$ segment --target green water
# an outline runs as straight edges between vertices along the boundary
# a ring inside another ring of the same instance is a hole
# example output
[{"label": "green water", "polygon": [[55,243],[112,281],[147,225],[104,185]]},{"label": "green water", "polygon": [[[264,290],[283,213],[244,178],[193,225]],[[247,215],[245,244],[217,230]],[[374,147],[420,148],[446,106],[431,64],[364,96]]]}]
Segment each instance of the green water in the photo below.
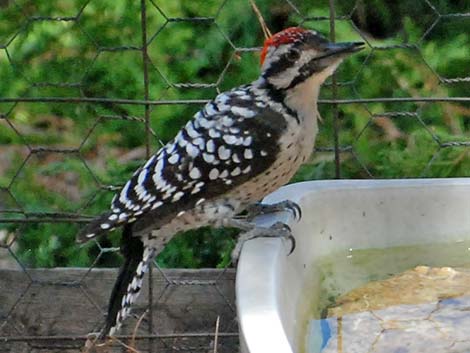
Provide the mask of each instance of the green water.
[{"label": "green water", "polygon": [[304,295],[300,316],[302,327],[299,333],[300,352],[305,353],[319,352],[318,348],[305,346],[306,341],[315,341],[310,338],[306,338],[307,334],[311,334],[307,328],[315,321],[324,317],[325,310],[334,303],[337,297],[365,284],[372,281],[382,280],[417,266],[422,265],[433,267],[451,267],[470,268],[470,241],[459,242],[397,247],[382,249],[370,249],[360,250],[348,249],[320,258],[310,269],[310,275],[306,278],[310,278],[303,291]]}]

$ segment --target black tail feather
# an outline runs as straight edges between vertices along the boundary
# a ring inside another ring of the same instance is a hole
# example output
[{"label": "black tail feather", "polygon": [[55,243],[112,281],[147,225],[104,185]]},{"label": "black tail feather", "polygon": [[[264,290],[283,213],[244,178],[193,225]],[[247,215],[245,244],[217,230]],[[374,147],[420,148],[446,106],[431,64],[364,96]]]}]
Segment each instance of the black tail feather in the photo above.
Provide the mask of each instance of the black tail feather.
[{"label": "black tail feather", "polygon": [[121,247],[121,252],[125,258],[125,262],[121,267],[115,284],[110,297],[107,317],[105,327],[102,336],[113,335],[115,331],[119,328],[123,320],[130,310],[130,306],[136,298],[140,290],[143,276],[147,269],[149,263],[143,263],[139,268],[139,264],[144,261],[144,245],[140,238],[132,236],[132,225],[126,224],[123,229]]}]

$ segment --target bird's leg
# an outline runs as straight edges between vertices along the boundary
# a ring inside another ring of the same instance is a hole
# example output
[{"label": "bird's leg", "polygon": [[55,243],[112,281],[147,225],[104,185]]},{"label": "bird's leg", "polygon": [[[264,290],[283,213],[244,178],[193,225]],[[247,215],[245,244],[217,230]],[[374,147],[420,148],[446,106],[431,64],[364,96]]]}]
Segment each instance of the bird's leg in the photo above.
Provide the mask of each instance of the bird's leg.
[{"label": "bird's leg", "polygon": [[302,211],[299,205],[291,200],[285,200],[280,202],[272,204],[255,203],[247,207],[247,220],[251,220],[257,216],[270,213],[281,212],[287,210],[292,212],[295,218],[298,222],[302,216]]},{"label": "bird's leg", "polygon": [[245,242],[252,239],[263,237],[287,239],[291,241],[291,249],[288,255],[289,255],[294,251],[296,243],[289,226],[281,222],[278,222],[269,227],[258,227],[253,223],[238,219],[232,219],[225,219],[223,222],[223,226],[237,228],[242,230],[234,249],[232,251],[231,256],[233,265],[237,263],[242,248]]}]

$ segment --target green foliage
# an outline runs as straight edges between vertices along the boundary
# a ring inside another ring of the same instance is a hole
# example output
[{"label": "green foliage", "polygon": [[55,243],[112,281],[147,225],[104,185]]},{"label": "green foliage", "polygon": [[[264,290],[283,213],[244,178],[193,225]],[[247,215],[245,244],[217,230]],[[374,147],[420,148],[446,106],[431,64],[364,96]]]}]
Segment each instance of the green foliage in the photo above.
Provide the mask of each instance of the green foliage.
[{"label": "green foliage", "polygon": [[179,235],[172,241],[168,245],[158,258],[158,265],[165,267],[171,267],[178,263],[180,267],[191,268],[197,268],[206,267],[210,264],[215,267],[223,268],[230,263],[230,256],[231,250],[235,243],[235,238],[239,231],[232,229],[211,229],[206,227],[198,230],[184,233]]},{"label": "green foliage", "polygon": [[[82,213],[96,215],[108,208],[113,194],[106,186],[121,185],[145,159],[145,125],[142,121],[112,119],[116,116],[144,117],[144,108],[140,105],[53,103],[21,103],[14,105],[5,103],[0,105],[0,196],[5,189],[13,195],[15,202],[0,201],[0,215],[5,218],[23,217],[21,211]],[[82,11],[78,21],[26,20],[30,16],[76,16],[85,2],[76,0],[59,3],[40,1],[25,4],[7,1],[0,12],[0,97],[75,97],[79,96],[143,99],[144,93],[141,33],[140,2],[128,0],[90,1]],[[351,15],[352,21],[336,20],[336,37],[339,42],[364,40],[376,47],[395,46],[395,50],[368,49],[347,59],[338,71],[338,80],[344,83],[338,90],[339,98],[359,98],[442,96],[469,96],[469,83],[442,84],[438,78],[467,77],[470,58],[469,20],[457,18],[443,18],[428,32],[437,15],[425,2],[403,0],[394,2],[381,0],[351,2],[337,1],[338,16]],[[259,72],[258,53],[233,50],[260,46],[264,37],[248,1],[155,1],[159,8],[147,3],[150,99],[210,99],[220,91],[254,80]],[[470,107],[464,104],[450,103],[380,103],[340,105],[340,145],[352,147],[354,153],[341,153],[342,178],[367,178],[370,173],[377,178],[468,176],[470,172],[468,149],[463,147],[441,147],[442,142],[469,141]],[[73,241],[79,225],[75,223],[10,224],[1,227],[17,235],[15,252],[26,265],[43,267],[62,266],[89,266],[96,258],[98,266],[118,265],[119,259],[115,253],[101,253],[96,243],[78,247]],[[222,267],[228,263],[236,231],[203,228],[176,236],[157,260],[164,267]],[[298,23],[328,34],[329,21],[302,21],[306,18],[329,17],[328,1],[292,1],[300,14],[286,2],[256,0],[272,32]],[[157,136],[150,141],[154,150],[170,139],[201,106],[180,104],[152,106],[150,126]],[[335,174],[333,153],[319,152],[298,173],[293,181],[333,178]],[[333,123],[331,107],[323,104],[320,109],[323,119],[316,146],[332,147]],[[433,0],[434,8],[443,13],[469,12],[467,1]],[[41,153],[28,156],[25,146],[76,149],[75,153]],[[99,241],[102,248],[119,246],[119,233],[115,233]],[[164,18],[200,17],[216,16],[216,21],[168,21]],[[202,89],[178,88],[179,83],[217,84]],[[325,85],[321,94],[323,98],[332,98],[331,87]],[[405,112],[409,114],[386,114],[389,112]]]}]

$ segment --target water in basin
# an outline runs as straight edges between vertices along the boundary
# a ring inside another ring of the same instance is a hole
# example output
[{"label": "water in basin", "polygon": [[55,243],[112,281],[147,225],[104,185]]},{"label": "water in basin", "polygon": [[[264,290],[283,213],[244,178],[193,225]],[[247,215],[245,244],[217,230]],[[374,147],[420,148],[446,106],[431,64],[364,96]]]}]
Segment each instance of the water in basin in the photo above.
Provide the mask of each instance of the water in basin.
[{"label": "water in basin", "polygon": [[301,334],[301,353],[408,353],[429,352],[431,346],[433,353],[445,353],[470,352],[470,241],[447,244],[438,244],[377,249],[357,250],[350,249],[319,259],[310,269],[310,280],[304,290],[304,299],[303,312],[309,313],[301,321],[305,323]]}]

